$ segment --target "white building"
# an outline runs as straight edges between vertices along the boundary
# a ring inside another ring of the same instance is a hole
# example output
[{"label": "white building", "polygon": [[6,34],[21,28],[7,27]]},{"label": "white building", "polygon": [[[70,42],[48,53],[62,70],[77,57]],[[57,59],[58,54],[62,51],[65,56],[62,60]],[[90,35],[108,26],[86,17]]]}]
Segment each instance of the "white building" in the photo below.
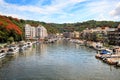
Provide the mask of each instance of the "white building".
[{"label": "white building", "polygon": [[28,24],[26,24],[25,27],[25,38],[28,39],[33,39],[38,38],[39,39],[43,39],[48,36],[47,31],[48,30],[44,27],[39,25],[38,27],[35,27]]},{"label": "white building", "polygon": [[40,25],[36,28],[36,37],[39,39],[43,39],[48,36],[47,29],[44,27]]},{"label": "white building", "polygon": [[31,27],[31,38],[36,38],[36,28],[35,27]]},{"label": "white building", "polygon": [[29,27],[32,27],[28,24],[26,24],[25,27],[25,37],[26,39],[30,38],[30,34],[31,28]]},{"label": "white building", "polygon": [[30,26],[32,25],[26,24],[25,27],[25,38],[28,39],[33,39],[37,36],[36,35],[35,27]]}]

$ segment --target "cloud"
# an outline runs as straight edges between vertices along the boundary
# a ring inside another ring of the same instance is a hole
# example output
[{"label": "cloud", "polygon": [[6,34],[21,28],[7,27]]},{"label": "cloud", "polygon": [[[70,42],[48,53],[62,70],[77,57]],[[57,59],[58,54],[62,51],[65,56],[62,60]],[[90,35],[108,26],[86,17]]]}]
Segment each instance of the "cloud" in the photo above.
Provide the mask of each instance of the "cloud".
[{"label": "cloud", "polygon": [[1,6],[7,9],[9,9],[21,11],[27,11],[32,12],[36,13],[34,12],[39,13],[44,13],[44,10],[41,8],[40,7],[27,5],[28,6],[22,6],[8,3],[4,2],[6,1],[0,0],[1,3],[0,4]]},{"label": "cloud", "polygon": [[[43,18],[43,20],[47,19],[48,20],[46,21],[51,20],[49,19],[56,21],[55,19],[51,19],[54,18],[53,14],[54,15],[58,14],[60,16],[56,16],[60,18],[57,19],[61,19],[61,15],[63,18],[67,18],[67,16],[70,17],[67,15],[71,14],[70,15],[72,14],[65,12],[71,8],[73,8],[75,4],[80,3],[85,1],[87,0],[68,0],[70,1],[62,0],[52,0],[51,3],[52,4],[46,5],[40,5],[41,2],[42,4],[44,0],[40,0],[36,5],[19,5],[15,4],[7,3],[3,0],[0,0],[0,6],[2,6],[6,11],[3,10],[5,14],[5,11],[7,15],[9,14],[13,14],[12,10],[13,11],[15,12],[14,14],[17,12],[23,13],[22,14],[26,12],[27,13],[29,14],[25,16],[30,16],[31,14],[31,17],[26,19],[36,19],[32,16],[34,16],[34,14],[39,14],[39,16]],[[52,18],[49,16],[53,16]],[[45,17],[42,17],[44,16],[47,16]],[[8,13],[9,12],[11,13]],[[42,16],[41,15],[42,15],[44,15]],[[47,18],[46,17],[49,17]]]},{"label": "cloud", "polygon": [[1,3],[0,3],[3,7],[8,8],[14,9],[22,11],[27,11],[35,13],[46,14],[48,14],[59,13],[57,12],[62,11],[62,9],[71,5],[73,5],[77,3],[85,1],[86,0],[68,0],[70,1],[60,0],[61,1],[57,0],[53,0],[51,4],[52,5],[41,6],[37,6],[33,5],[35,6],[29,5],[23,5],[25,6],[21,5],[23,6],[13,4],[7,3],[3,0],[0,0]]},{"label": "cloud", "polygon": [[115,9],[110,12],[111,15],[115,17],[116,17],[120,16],[120,4],[119,2]]},{"label": "cloud", "polygon": [[[116,7],[116,3],[117,5],[119,1],[118,0],[114,1],[104,0],[100,1],[94,1],[88,4],[86,10],[89,14],[88,17],[92,16],[91,20],[92,19],[99,20],[99,21],[104,20],[109,20],[118,21],[119,20],[118,16],[114,16],[114,18],[112,14],[112,16],[109,14],[110,10],[111,12],[113,8]],[[120,12],[120,8],[118,9],[117,7],[117,13],[120,15],[120,13],[118,13],[119,10]]]},{"label": "cloud", "polygon": [[3,3],[3,0],[0,0],[0,3]]},{"label": "cloud", "polygon": [[[64,0],[34,0],[33,3],[29,3],[21,5],[20,5],[16,3],[14,4],[5,2],[5,0],[0,0],[0,12],[1,12],[7,15],[12,15],[17,17],[17,16],[22,18],[29,19],[37,20],[42,21],[62,23],[69,22],[78,22],[90,20],[92,19],[97,20],[119,20],[120,8],[120,3],[116,8],[116,4],[118,4],[119,0],[112,1],[106,0],[100,0],[102,1],[96,0]],[[111,10],[111,16],[109,13]],[[23,0],[22,0],[23,2],[25,1]]]},{"label": "cloud", "polygon": [[114,8],[114,9],[109,12],[110,16],[115,20],[120,20],[120,2],[118,3],[117,4]]},{"label": "cloud", "polygon": [[27,18],[16,14],[9,14],[0,12],[0,14],[8,16],[10,16],[21,19],[25,19]]}]

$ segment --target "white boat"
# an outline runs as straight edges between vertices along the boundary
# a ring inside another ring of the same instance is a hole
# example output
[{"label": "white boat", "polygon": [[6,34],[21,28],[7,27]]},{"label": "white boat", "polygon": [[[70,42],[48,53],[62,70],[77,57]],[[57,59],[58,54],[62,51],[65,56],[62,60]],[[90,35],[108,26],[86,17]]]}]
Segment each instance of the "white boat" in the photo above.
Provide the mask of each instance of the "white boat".
[{"label": "white boat", "polygon": [[6,56],[6,50],[5,49],[1,49],[0,52],[0,58],[2,58]]},{"label": "white boat", "polygon": [[27,47],[31,47],[32,46],[32,42],[27,42]]},{"label": "white boat", "polygon": [[19,48],[17,47],[12,47],[8,49],[7,54],[8,55],[12,55],[16,54],[19,50]]},{"label": "white boat", "polygon": [[20,44],[19,47],[19,51],[22,52],[22,51],[26,50],[27,47],[26,44]]},{"label": "white boat", "polygon": [[117,66],[120,67],[120,60],[117,62]]}]

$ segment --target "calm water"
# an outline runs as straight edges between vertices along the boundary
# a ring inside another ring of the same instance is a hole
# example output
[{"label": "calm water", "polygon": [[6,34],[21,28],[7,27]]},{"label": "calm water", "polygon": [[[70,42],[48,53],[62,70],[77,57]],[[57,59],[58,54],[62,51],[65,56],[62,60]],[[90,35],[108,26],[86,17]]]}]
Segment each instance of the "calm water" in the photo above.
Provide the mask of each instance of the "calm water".
[{"label": "calm water", "polygon": [[95,51],[91,49],[84,47],[80,46],[77,44],[70,43],[64,42],[57,42],[59,43],[51,44],[40,44],[36,45],[36,47],[29,49],[23,53],[18,54],[13,57],[8,57],[2,60],[0,60],[0,80],[120,80],[120,69],[115,68],[114,66],[110,66],[106,64],[105,64],[99,60],[95,59],[94,54],[95,56]]}]

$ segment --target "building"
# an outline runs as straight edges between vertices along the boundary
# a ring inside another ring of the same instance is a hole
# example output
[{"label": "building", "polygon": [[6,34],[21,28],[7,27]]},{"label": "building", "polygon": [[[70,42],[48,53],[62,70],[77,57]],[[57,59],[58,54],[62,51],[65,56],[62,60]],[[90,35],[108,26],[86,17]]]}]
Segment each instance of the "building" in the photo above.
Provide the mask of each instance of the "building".
[{"label": "building", "polygon": [[108,31],[108,36],[110,46],[111,45],[115,45],[120,46],[120,23],[117,28],[113,28]]},{"label": "building", "polygon": [[25,27],[25,38],[28,39],[29,39],[31,35],[30,36],[31,30],[31,26],[28,24],[26,24]]},{"label": "building", "polygon": [[30,31],[31,37],[29,37],[33,39],[36,38],[36,28],[35,27],[31,27],[31,33]]},{"label": "building", "polygon": [[63,37],[68,38],[73,38],[74,36],[75,35],[71,32],[63,32]]},{"label": "building", "polygon": [[75,39],[79,39],[80,37],[80,33],[78,31],[74,31],[73,34],[73,38]]},{"label": "building", "polygon": [[35,27],[30,26],[32,25],[26,24],[25,27],[25,38],[28,39],[34,39],[36,36],[36,32]]},{"label": "building", "polygon": [[105,42],[106,44],[107,40],[107,33],[109,29],[109,27],[96,27],[98,28],[89,29],[87,28],[81,32],[81,34],[80,38],[83,39],[90,41],[95,41],[96,42],[100,41],[101,42]]},{"label": "building", "polygon": [[25,27],[25,37],[27,40],[30,36],[30,29],[28,24],[26,24]]},{"label": "building", "polygon": [[25,27],[25,39],[43,39],[48,36],[47,31],[47,29],[45,27],[41,26],[35,27],[28,24],[26,24]]},{"label": "building", "polygon": [[40,25],[36,28],[36,37],[39,39],[43,39],[48,36],[47,29],[44,27]]}]

